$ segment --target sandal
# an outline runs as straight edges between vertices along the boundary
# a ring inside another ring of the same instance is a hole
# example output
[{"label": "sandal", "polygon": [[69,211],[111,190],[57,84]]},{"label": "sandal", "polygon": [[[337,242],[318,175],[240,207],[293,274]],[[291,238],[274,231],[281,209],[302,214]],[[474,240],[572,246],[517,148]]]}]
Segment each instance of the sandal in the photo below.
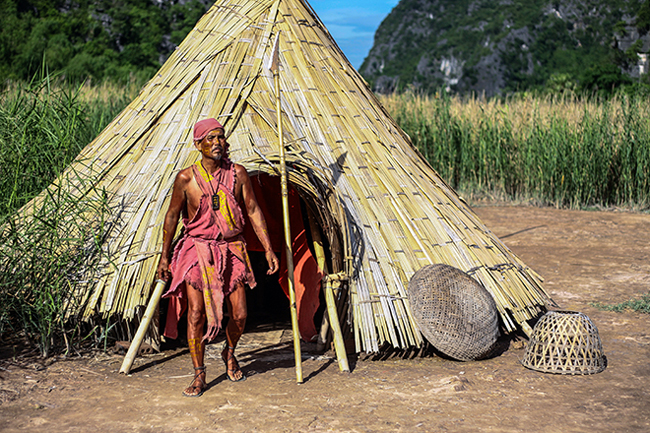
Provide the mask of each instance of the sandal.
[{"label": "sandal", "polygon": [[[183,390],[182,394],[187,397],[198,397],[202,396],[207,387],[205,380],[201,378],[201,374],[205,373],[206,367],[203,366],[199,367],[194,367],[194,370],[199,372],[194,374],[195,375],[189,387]],[[198,386],[194,385],[197,378],[201,380],[203,386]],[[188,391],[193,392],[196,388],[200,391],[196,394],[189,393]]]},{"label": "sandal", "polygon": [[[234,382],[238,382],[246,380],[246,375],[242,372],[240,368],[237,360],[234,355],[234,349],[236,348],[230,346],[226,343],[222,351],[221,356],[226,366],[226,375],[230,381]],[[243,375],[238,379],[234,379],[231,375],[238,371]],[[231,369],[228,366],[228,364],[231,359],[234,360],[235,368]],[[224,356],[224,352],[229,352],[229,357]]]}]

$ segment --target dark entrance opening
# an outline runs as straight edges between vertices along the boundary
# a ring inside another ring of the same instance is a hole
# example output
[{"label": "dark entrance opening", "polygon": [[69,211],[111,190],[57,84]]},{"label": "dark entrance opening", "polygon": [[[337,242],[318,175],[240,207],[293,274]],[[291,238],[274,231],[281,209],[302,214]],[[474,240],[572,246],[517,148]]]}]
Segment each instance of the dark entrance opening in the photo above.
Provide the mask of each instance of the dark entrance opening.
[{"label": "dark entrance opening", "polygon": [[[290,315],[289,300],[284,293],[279,283],[277,274],[271,275],[266,274],[268,266],[263,252],[253,251],[249,251],[249,255],[253,269],[257,285],[254,289],[247,288],[246,293],[247,304],[248,310],[247,329],[256,327],[267,324],[279,325],[288,325],[290,328]],[[276,255],[280,257],[279,251],[276,251]]]},{"label": "dark entrance opening", "polygon": [[[247,290],[247,302],[248,310],[247,329],[263,327],[268,329],[271,324],[291,327],[291,318],[288,293],[287,261],[284,252],[284,224],[279,177],[261,173],[253,173],[250,178],[260,208],[264,214],[273,249],[280,260],[280,273],[270,276],[266,274],[268,267],[263,249],[249,223],[247,223],[244,234],[257,285],[253,290]],[[318,223],[310,223],[308,205],[298,189],[289,184],[289,207],[293,256],[295,269],[294,278],[300,328],[303,338],[315,338],[320,328],[325,307],[325,303],[320,290],[321,271],[318,267],[313,247],[311,227],[321,231]],[[310,319],[314,324],[305,325]]]}]

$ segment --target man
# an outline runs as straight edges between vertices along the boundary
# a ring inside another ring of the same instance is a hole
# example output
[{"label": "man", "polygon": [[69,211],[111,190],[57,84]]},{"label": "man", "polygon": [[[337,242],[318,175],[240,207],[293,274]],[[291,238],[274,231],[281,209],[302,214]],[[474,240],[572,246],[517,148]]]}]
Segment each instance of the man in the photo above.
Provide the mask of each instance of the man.
[{"label": "man", "polygon": [[[215,338],[221,326],[224,299],[230,316],[226,330],[226,343],[221,355],[226,367],[227,378],[234,382],[246,379],[233,353],[244,328],[247,313],[244,283],[252,287],[256,286],[242,234],[244,223],[241,204],[245,206],[251,224],[264,249],[269,268],[266,274],[276,273],[279,267],[279,262],[272,248],[263,214],[257,203],[247,171],[243,166],[231,162],[227,156],[227,144],[223,126],[215,119],[209,118],[196,123],[194,127],[194,145],[202,154],[201,161],[179,172],[173,186],[171,201],[164,220],[162,253],[157,272],[159,278],[168,280],[171,271],[172,282],[164,297],[174,296],[187,299],[187,339],[195,374],[193,381],[182,393],[188,397],[201,397],[207,386],[204,359],[205,342]],[[182,213],[185,230],[170,261],[171,246],[179,218]],[[202,332],[207,317],[207,332]]]}]

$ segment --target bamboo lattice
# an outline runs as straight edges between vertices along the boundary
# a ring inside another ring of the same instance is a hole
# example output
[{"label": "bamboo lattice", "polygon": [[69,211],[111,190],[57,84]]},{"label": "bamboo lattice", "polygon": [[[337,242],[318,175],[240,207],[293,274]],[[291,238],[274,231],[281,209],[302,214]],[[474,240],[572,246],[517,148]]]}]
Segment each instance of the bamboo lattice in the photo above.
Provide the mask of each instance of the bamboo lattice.
[{"label": "bamboo lattice", "polygon": [[599,373],[606,368],[606,360],[597,328],[585,314],[577,312],[565,311],[550,311],[541,318],[534,328],[521,363],[527,368],[543,372],[561,374],[582,375]]},{"label": "bamboo lattice", "polygon": [[423,335],[439,351],[453,358],[463,361],[483,359],[491,354],[499,336],[499,321],[495,302],[491,296],[477,281],[458,269],[444,264],[427,265],[416,272],[409,284],[409,298],[413,313]]},{"label": "bamboo lattice", "polygon": [[[191,142],[192,124],[206,117],[215,117],[225,125],[232,160],[273,173],[267,161],[278,153],[275,99],[272,74],[268,71],[273,39],[280,32],[280,78],[284,139],[294,160],[288,162],[290,181],[312,198],[310,203],[330,239],[338,248],[339,266],[349,275],[349,315],[358,351],[375,351],[386,342],[396,347],[420,346],[422,338],[409,307],[407,288],[410,279],[419,268],[434,263],[445,263],[472,274],[493,296],[507,330],[544,312],[548,297],[541,285],[540,278],[491,233],[457,194],[439,177],[379,103],[360,75],[354,70],[310,6],[302,0],[218,0],[135,99],[79,156],[70,169],[93,174],[96,188],[110,191],[114,213],[105,247],[109,252],[102,277],[87,291],[79,292],[87,317],[96,313],[133,318],[138,308],[148,301],[162,243],[162,224],[175,174],[200,158]],[[80,183],[78,195],[88,197],[92,189]]]}]

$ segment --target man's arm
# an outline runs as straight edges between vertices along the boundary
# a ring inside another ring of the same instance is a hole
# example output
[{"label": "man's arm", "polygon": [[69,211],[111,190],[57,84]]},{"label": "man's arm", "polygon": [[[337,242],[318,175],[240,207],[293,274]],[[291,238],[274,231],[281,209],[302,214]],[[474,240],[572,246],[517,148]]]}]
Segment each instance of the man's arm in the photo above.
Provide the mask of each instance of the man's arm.
[{"label": "man's arm", "polygon": [[246,170],[243,166],[236,164],[236,170],[237,180],[241,181],[242,193],[242,199],[246,207],[250,222],[265,251],[265,255],[269,268],[267,274],[271,275],[278,271],[279,267],[279,261],[273,251],[264,216],[257,202],[251,183],[250,179]]},{"label": "man's arm", "polygon": [[183,170],[178,173],[174,182],[170,204],[164,220],[163,229],[163,244],[162,251],[157,271],[157,278],[167,281],[170,275],[169,267],[171,258],[171,245],[174,237],[181,212],[186,202],[185,187],[189,180],[187,170]]}]

